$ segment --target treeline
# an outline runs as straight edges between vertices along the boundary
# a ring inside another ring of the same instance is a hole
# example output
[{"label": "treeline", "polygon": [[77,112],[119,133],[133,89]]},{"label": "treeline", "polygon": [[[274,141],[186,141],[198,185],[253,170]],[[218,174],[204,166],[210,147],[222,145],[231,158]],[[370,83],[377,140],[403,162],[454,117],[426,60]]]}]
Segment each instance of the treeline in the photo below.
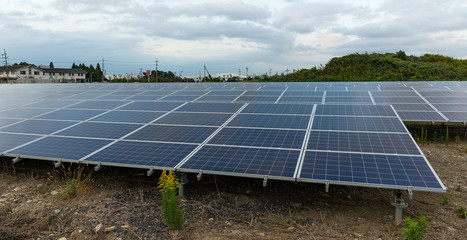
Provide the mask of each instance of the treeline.
[{"label": "treeline", "polygon": [[339,57],[332,58],[325,66],[315,67],[308,69],[302,69],[290,74],[285,74],[270,76],[264,75],[260,77],[253,78],[252,80],[272,81],[379,81],[386,80],[390,81],[417,80],[456,80],[467,79],[467,60],[460,60],[445,56],[433,54],[426,54],[419,57],[411,55],[409,57],[403,50],[395,53],[390,53],[380,54],[376,53],[368,54],[369,53],[361,54],[357,53]]},{"label": "treeline", "polygon": [[90,81],[95,82],[99,82],[104,81],[106,80],[103,72],[102,71],[99,63],[97,63],[95,69],[94,66],[92,64],[88,66],[87,67],[84,63],[77,65],[74,62],[71,68],[76,68],[81,69],[87,72],[86,77]]}]

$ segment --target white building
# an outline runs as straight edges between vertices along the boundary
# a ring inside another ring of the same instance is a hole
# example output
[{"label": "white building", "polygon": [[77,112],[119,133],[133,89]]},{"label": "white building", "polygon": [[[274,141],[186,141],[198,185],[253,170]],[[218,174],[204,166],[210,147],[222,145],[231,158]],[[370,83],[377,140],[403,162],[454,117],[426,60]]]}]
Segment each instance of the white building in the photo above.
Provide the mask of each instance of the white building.
[{"label": "white building", "polygon": [[6,67],[4,66],[0,67],[0,78],[2,83],[49,83],[72,82],[86,82],[86,71],[81,69],[73,68],[69,69],[65,68],[45,68],[37,67],[30,65],[15,65]]}]

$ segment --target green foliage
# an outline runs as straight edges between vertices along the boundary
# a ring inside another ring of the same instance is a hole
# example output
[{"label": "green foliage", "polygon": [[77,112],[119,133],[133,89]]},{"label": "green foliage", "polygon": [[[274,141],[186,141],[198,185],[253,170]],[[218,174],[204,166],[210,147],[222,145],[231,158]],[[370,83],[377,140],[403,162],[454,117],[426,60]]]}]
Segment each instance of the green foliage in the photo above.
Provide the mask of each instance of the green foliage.
[{"label": "green foliage", "polygon": [[422,215],[417,219],[412,219],[408,217],[404,219],[404,229],[403,227],[404,234],[407,238],[409,240],[419,240],[424,238],[424,237],[428,232],[428,227],[429,223],[426,218],[426,217]]},{"label": "green foliage", "polygon": [[53,62],[50,62],[49,64],[49,68],[54,68],[54,66]]},{"label": "green foliage", "polygon": [[436,130],[433,134],[433,142],[436,142],[437,140],[437,132]]},{"label": "green foliage", "polygon": [[172,229],[182,229],[184,221],[183,218],[183,211],[179,207],[179,199],[177,195],[176,196],[176,191],[180,186],[178,182],[174,172],[171,170],[167,173],[164,169],[158,181],[158,187],[162,193],[162,214],[165,221],[168,227]]},{"label": "green foliage", "polygon": [[60,170],[66,183],[66,186],[63,192],[55,196],[60,199],[68,199],[73,198],[81,194],[85,194],[88,190],[89,186],[93,180],[91,178],[92,174],[92,170],[87,172],[86,165],[79,164],[76,166],[72,164],[67,166],[63,165],[60,168]]},{"label": "green foliage", "polygon": [[457,185],[455,189],[457,191],[462,192],[463,190],[461,185]]},{"label": "green foliage", "polygon": [[446,145],[448,144],[449,140],[449,130],[447,126],[446,127],[446,131],[445,140],[444,141]]},{"label": "green foliage", "polygon": [[449,200],[449,195],[445,194],[444,193],[443,197],[442,201],[441,201],[443,205],[445,205],[449,203],[450,199]]},{"label": "green foliage", "polygon": [[462,218],[466,218],[467,217],[467,213],[465,208],[462,206],[458,208],[458,210],[457,208],[458,216]]},{"label": "green foliage", "polygon": [[460,143],[460,136],[456,136],[455,139],[455,143]]}]

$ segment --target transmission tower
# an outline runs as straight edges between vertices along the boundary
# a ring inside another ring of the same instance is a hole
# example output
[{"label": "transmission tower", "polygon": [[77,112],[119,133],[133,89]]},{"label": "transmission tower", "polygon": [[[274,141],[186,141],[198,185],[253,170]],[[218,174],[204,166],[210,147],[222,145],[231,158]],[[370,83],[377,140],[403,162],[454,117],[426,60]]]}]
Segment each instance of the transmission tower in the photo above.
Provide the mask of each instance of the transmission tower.
[{"label": "transmission tower", "polygon": [[[4,48],[4,53],[2,54],[3,62],[5,66],[6,76],[6,80],[8,83],[9,77],[8,62],[8,57],[5,49]],[[2,81],[3,83],[3,78]]]},{"label": "transmission tower", "polygon": [[155,63],[156,69],[156,83],[158,80],[158,62],[159,62],[157,58],[156,59]]}]

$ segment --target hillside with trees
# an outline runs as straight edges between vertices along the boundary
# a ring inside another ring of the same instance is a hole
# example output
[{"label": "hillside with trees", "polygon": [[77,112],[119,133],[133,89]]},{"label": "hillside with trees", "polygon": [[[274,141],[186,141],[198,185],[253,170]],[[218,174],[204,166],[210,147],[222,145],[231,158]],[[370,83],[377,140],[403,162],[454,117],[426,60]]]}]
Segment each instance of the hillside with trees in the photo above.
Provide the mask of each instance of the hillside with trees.
[{"label": "hillside with trees", "polygon": [[400,81],[407,80],[411,81],[420,80],[456,80],[467,79],[467,60],[462,60],[440,55],[432,54],[428,54],[418,57],[413,55],[409,56],[403,51],[393,53],[389,53],[381,54],[377,53],[365,54],[354,53],[341,57],[332,58],[325,66],[315,67],[308,69],[302,69],[290,74],[285,75],[263,76],[252,80],[275,81],[382,81],[386,80],[391,81]]}]

